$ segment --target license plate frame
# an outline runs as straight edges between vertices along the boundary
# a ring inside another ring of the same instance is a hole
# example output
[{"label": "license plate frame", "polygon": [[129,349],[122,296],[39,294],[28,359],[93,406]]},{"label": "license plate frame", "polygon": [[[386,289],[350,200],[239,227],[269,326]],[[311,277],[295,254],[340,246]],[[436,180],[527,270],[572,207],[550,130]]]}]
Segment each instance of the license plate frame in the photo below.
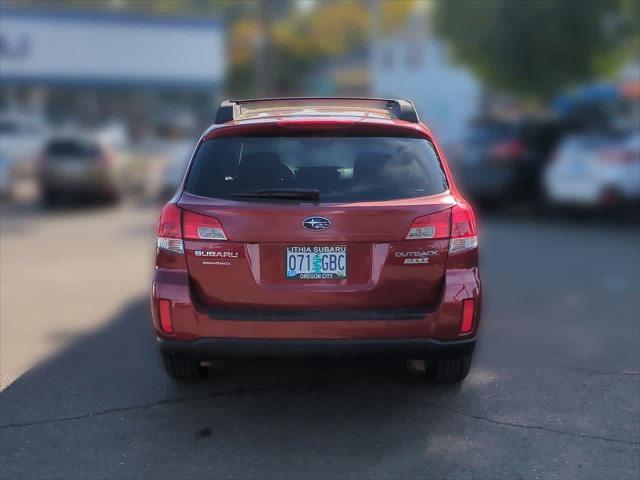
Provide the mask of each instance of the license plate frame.
[{"label": "license plate frame", "polygon": [[[348,250],[346,245],[287,245],[283,252],[285,272],[285,278],[288,280],[303,280],[310,281],[333,280],[346,280],[348,277]],[[290,263],[291,256],[295,256],[293,264]]]}]

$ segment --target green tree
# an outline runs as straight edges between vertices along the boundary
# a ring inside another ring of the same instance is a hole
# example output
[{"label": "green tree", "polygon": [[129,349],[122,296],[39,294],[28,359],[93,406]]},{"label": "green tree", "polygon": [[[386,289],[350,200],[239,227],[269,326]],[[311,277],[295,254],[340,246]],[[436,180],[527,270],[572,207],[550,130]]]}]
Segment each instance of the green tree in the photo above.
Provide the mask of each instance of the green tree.
[{"label": "green tree", "polygon": [[308,11],[297,8],[297,2],[253,2],[254,10],[247,10],[244,15],[230,22],[228,33],[229,70],[228,75],[228,90],[233,95],[270,95],[295,93],[304,91],[303,80],[312,67],[325,59],[343,54],[366,43],[369,32],[369,14],[366,1],[357,0],[317,0]]},{"label": "green tree", "polygon": [[301,92],[305,90],[304,82],[312,68],[320,62],[366,46],[372,34],[372,6],[377,5],[382,32],[387,33],[402,25],[415,7],[416,0],[317,0],[302,8],[304,2],[293,0],[46,0],[0,0],[9,5],[22,8],[42,7],[70,9],[99,9],[116,12],[130,12],[154,15],[181,15],[219,18],[226,28],[228,64],[226,87],[229,94],[241,96],[267,95]]},{"label": "green tree", "polygon": [[639,3],[635,0],[435,0],[432,19],[435,30],[449,45],[455,59],[467,66],[491,88],[521,95],[542,102],[566,87],[615,71],[629,55],[639,56]]}]

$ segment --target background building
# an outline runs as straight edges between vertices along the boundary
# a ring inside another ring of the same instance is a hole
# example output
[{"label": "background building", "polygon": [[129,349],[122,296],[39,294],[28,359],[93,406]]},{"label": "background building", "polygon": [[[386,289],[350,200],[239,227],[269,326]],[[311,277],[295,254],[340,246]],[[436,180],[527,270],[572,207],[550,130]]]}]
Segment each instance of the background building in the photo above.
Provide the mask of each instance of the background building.
[{"label": "background building", "polygon": [[425,27],[426,21],[422,15],[417,15],[401,29],[391,35],[374,40],[371,68],[371,91],[376,96],[394,98],[408,98],[413,100],[420,114],[425,120],[443,144],[459,141],[463,135],[465,127],[472,118],[477,114],[480,107],[482,88],[480,82],[465,69],[452,63],[444,43],[432,35]]},{"label": "background building", "polygon": [[19,110],[42,116],[55,124],[68,122],[91,126],[111,120],[125,123],[132,135],[149,124],[177,114],[189,117],[194,126],[204,120],[212,118],[214,106],[220,95],[225,73],[224,32],[218,23],[209,19],[188,19],[173,17],[159,17],[124,13],[15,9],[3,7],[0,18],[0,107],[4,112]]}]

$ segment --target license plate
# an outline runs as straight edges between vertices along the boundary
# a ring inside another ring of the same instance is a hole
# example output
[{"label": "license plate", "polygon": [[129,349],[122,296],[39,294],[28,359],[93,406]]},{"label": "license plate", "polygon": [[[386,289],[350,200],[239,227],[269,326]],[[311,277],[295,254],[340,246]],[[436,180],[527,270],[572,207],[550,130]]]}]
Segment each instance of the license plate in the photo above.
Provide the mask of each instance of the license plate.
[{"label": "license plate", "polygon": [[587,167],[583,159],[579,159],[572,162],[569,169],[568,170],[569,175],[574,176],[583,176],[586,172],[586,167]]},{"label": "license plate", "polygon": [[62,173],[67,175],[76,176],[80,175],[84,173],[86,169],[86,165],[84,165],[80,162],[76,161],[61,161],[58,165]]},{"label": "license plate", "polygon": [[290,279],[313,280],[338,279],[343,279],[347,278],[347,250],[346,246],[287,246],[285,259],[286,263],[286,278]]}]

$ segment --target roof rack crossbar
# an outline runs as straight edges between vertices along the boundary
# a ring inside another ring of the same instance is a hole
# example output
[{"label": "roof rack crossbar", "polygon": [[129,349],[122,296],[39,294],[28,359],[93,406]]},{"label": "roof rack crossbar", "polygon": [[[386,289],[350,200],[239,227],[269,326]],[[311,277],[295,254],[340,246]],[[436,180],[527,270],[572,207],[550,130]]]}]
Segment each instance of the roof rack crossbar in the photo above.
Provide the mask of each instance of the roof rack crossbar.
[{"label": "roof rack crossbar", "polygon": [[409,100],[401,99],[368,98],[364,97],[281,97],[279,98],[263,98],[226,100],[221,103],[216,115],[215,124],[221,124],[241,118],[243,106],[247,108],[251,105],[255,108],[279,108],[313,106],[322,106],[323,102],[328,106],[338,106],[358,108],[376,108],[386,110],[392,118],[418,124],[419,120],[415,107]]}]

